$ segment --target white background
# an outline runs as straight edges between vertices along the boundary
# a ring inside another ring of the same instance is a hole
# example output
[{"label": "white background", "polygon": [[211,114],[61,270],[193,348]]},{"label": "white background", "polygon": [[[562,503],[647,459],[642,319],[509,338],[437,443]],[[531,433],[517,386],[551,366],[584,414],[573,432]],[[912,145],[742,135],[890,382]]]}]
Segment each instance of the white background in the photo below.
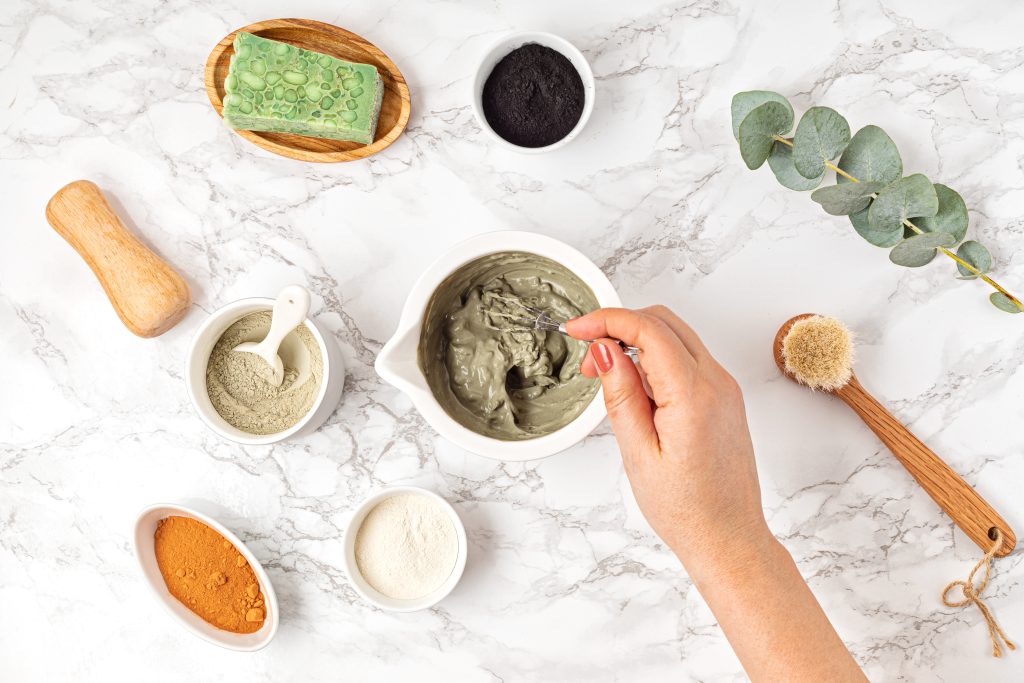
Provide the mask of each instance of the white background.
[{"label": "white background", "polygon": [[[225,1],[6,0],[0,8],[0,166],[5,210],[0,231],[0,353],[0,676],[5,680],[301,681],[320,678],[355,680],[742,680],[741,669],[703,601],[636,511],[607,425],[567,453],[528,465],[506,465],[467,454],[438,438],[400,394],[377,380],[371,361],[393,329],[409,286],[430,260],[464,237],[500,228],[537,230],[573,244],[605,270],[629,305],[667,303],[689,320],[745,389],[769,520],[873,680],[1020,680],[1024,652],[994,661],[977,609],[947,610],[938,599],[945,582],[964,576],[979,554],[844,405],[781,380],[771,360],[771,339],[782,320],[806,310],[838,315],[859,335],[857,371],[863,382],[1021,530],[1024,321],[992,309],[982,284],[956,281],[949,261],[907,272],[802,195],[779,187],[768,170],[746,171],[730,132],[728,104],[735,91],[767,87],[789,96],[799,112],[814,104],[832,105],[857,128],[878,123],[898,142],[908,172],[921,172],[960,191],[971,210],[972,234],[991,246],[1003,284],[1024,292],[1024,55],[1019,47],[1024,8],[1016,3],[890,2],[451,2]],[[402,69],[415,96],[409,131],[385,153],[355,164],[313,165],[271,156],[226,129],[208,103],[201,78],[207,53],[223,35],[247,23],[280,15],[319,19],[351,29],[380,45]],[[350,369],[343,405],[321,432],[274,448],[244,448],[220,441],[192,414],[181,377],[189,336],[213,309],[236,298],[271,295],[292,281],[312,289],[314,315],[334,332]],[[199,641],[171,621],[145,591],[131,553],[129,529],[138,510],[153,502],[202,498],[220,508],[220,520],[242,536],[269,571],[281,602],[283,625],[272,646],[256,654],[231,653]],[[470,559],[463,584],[435,610],[406,616],[376,612],[358,601],[340,567],[340,532],[348,511],[371,491],[388,484],[426,485],[455,503],[470,533]],[[581,138],[552,155],[522,157],[488,144],[471,115],[468,92],[477,61],[489,44],[511,29],[546,29],[567,37],[590,58],[599,86],[594,116]],[[178,327],[154,341],[135,338],[122,327],[88,268],[44,222],[44,203],[60,185],[82,176],[106,188],[147,241],[186,274],[196,298],[192,311]],[[1010,635],[1024,641],[1020,553],[998,562],[989,602]]]}]

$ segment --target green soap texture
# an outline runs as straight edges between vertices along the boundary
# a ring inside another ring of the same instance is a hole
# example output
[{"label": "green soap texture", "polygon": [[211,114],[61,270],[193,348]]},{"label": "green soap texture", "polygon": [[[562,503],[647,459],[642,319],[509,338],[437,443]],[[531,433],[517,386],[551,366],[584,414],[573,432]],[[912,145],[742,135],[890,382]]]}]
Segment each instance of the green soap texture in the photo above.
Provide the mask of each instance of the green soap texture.
[{"label": "green soap texture", "polygon": [[379,73],[373,65],[353,63],[240,31],[234,41],[234,52],[225,81],[224,120],[234,129],[267,132],[282,132],[314,137],[372,143],[375,135],[384,89]]}]

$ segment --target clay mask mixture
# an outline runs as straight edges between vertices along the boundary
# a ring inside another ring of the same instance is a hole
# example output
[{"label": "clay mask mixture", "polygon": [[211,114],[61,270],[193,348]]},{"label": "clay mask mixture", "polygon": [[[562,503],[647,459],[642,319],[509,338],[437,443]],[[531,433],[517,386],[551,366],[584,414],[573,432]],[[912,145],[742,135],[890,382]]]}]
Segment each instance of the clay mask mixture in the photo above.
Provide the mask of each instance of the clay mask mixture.
[{"label": "clay mask mixture", "polygon": [[247,315],[229,326],[214,346],[207,367],[207,390],[212,403],[219,415],[232,426],[254,435],[275,434],[294,426],[311,410],[323,379],[323,361],[317,341],[306,325],[301,325],[286,336],[279,351],[285,369],[283,383],[278,388],[266,380],[269,370],[265,361],[253,353],[231,351],[241,342],[261,341],[270,329],[271,311],[261,311]]},{"label": "clay mask mixture", "polygon": [[446,510],[434,499],[420,494],[398,494],[381,501],[369,512],[358,530],[355,543],[355,558],[360,573],[370,586],[382,594],[395,599],[416,599],[427,595],[441,587],[451,574],[458,557],[458,541],[455,527]]},{"label": "clay mask mixture", "polygon": [[427,307],[418,348],[418,362],[436,399],[452,418],[477,433],[503,440],[519,440],[540,437],[562,428],[582,413],[597,393],[599,384],[578,372],[588,345],[555,332],[527,329],[514,324],[519,302],[542,310],[555,319],[566,320],[599,308],[595,295],[574,273],[550,259],[524,252],[503,252],[482,257],[462,266],[437,287]]}]

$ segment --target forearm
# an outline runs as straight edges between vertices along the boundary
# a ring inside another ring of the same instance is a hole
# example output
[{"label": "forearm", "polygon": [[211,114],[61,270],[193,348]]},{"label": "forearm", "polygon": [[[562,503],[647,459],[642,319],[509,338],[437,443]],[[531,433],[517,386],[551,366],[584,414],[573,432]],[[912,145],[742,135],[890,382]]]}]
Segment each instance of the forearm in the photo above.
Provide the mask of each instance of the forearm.
[{"label": "forearm", "polygon": [[[866,681],[802,578],[793,561],[764,525],[755,460],[740,386],[711,355],[693,329],[663,306],[641,310],[603,309],[568,322],[569,332],[578,339],[596,339],[580,372],[588,376],[600,376],[609,417],[622,451],[624,466],[639,505],[654,530],[674,549],[715,615],[751,679],[761,681]],[[640,348],[640,371],[612,339]]]},{"label": "forearm", "polygon": [[834,629],[802,577],[787,550],[766,530],[754,540],[722,544],[728,550],[680,555],[690,576],[713,612],[750,678],[755,681],[866,681],[865,677]]}]

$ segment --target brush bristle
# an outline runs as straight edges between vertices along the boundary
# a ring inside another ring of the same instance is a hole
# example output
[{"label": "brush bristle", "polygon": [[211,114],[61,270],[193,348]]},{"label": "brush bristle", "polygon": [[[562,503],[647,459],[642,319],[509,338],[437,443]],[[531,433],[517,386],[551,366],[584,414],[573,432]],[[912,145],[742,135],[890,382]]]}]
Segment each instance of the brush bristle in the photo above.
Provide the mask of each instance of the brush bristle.
[{"label": "brush bristle", "polygon": [[815,315],[801,319],[794,323],[783,341],[782,352],[786,370],[800,382],[814,389],[833,391],[848,383],[852,375],[853,352],[852,335],[843,323],[834,318]]}]

